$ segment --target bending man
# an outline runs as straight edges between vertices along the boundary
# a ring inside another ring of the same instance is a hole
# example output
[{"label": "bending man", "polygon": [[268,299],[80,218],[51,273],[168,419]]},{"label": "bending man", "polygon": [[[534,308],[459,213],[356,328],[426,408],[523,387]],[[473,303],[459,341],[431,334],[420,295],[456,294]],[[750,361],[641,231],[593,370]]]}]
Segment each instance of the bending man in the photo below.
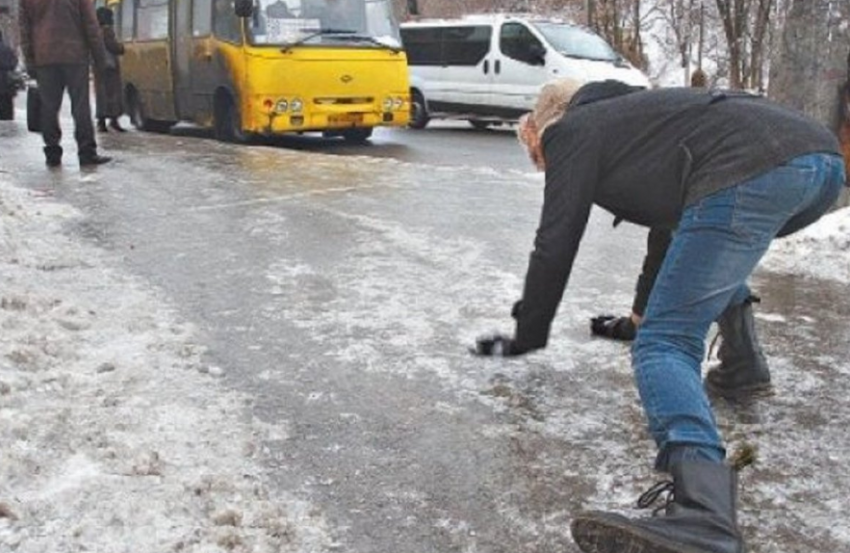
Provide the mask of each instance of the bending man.
[{"label": "bending man", "polygon": [[515,307],[516,334],[478,340],[479,354],[519,355],[546,346],[552,322],[566,286],[592,206],[599,205],[622,219],[653,228],[676,229],[654,284],[632,352],[632,365],[651,434],[658,447],[655,468],[672,474],[674,494],[664,516],[633,520],[610,513],[581,513],[572,522],[573,537],[585,553],[636,551],[647,553],[740,553],[744,546],[736,521],[736,471],[725,462],[725,452],[700,375],[708,327],[729,307],[743,304],[751,295],[746,282],[774,238],[788,235],[816,221],[833,205],[845,183],[843,159],[835,135],[825,127],[799,113],[746,93],[680,88],[632,91],[610,81],[577,88],[564,83],[546,86],[533,113],[523,121],[521,133],[532,158],[545,172],[544,203],[520,303]]}]

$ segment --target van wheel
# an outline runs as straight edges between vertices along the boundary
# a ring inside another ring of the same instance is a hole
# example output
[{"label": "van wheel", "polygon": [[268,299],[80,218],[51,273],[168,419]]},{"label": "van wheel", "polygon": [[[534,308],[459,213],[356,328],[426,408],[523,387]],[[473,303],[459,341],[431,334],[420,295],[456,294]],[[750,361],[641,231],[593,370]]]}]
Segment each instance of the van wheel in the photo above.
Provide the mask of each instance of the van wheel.
[{"label": "van wheel", "polygon": [[477,130],[485,130],[491,126],[491,122],[473,119],[468,121],[472,127]]},{"label": "van wheel", "polygon": [[241,126],[241,119],[238,108],[233,99],[229,96],[221,96],[216,102],[214,121],[214,131],[216,139],[223,142],[238,143],[244,143],[248,142],[249,136],[243,130]]},{"label": "van wheel", "polygon": [[430,120],[424,98],[420,92],[416,91],[412,92],[411,105],[411,113],[409,127],[415,129],[422,129],[426,127]]}]

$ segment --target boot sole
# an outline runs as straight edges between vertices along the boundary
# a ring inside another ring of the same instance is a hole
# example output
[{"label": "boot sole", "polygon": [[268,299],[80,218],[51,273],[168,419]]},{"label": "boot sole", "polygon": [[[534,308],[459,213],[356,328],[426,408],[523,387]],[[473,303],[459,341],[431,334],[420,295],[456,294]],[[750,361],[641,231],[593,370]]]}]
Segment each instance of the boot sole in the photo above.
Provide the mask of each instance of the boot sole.
[{"label": "boot sole", "polygon": [[574,540],[583,553],[711,553],[704,549],[670,541],[658,535],[641,529],[629,523],[628,518],[622,521],[612,520],[606,517],[605,521],[597,518],[576,518],[571,525],[571,531]]},{"label": "boot sole", "polygon": [[732,401],[738,401],[771,397],[776,394],[771,383],[761,384],[743,387],[729,389],[716,386],[707,379],[704,382],[704,386],[708,394],[713,396]]}]

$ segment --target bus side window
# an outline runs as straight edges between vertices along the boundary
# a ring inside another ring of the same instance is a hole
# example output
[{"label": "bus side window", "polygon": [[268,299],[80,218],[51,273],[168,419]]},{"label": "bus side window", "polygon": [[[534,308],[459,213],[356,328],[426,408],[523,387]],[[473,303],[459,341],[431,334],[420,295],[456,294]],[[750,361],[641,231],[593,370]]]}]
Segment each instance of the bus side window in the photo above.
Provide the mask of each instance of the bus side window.
[{"label": "bus side window", "polygon": [[234,4],[232,0],[213,0],[215,8],[213,26],[214,24],[214,33],[217,37],[232,43],[241,43],[242,39],[241,32],[241,20],[235,14]]},{"label": "bus side window", "polygon": [[134,38],[135,6],[135,0],[124,0],[119,6],[119,10],[118,19],[120,27],[119,31],[121,40],[125,42]]},{"label": "bus side window", "polygon": [[193,0],[192,13],[192,37],[203,37],[211,34],[212,6],[212,0]]},{"label": "bus side window", "polygon": [[144,40],[159,40],[168,38],[169,20],[169,11],[168,0],[139,0],[137,16],[138,14],[137,38]]}]

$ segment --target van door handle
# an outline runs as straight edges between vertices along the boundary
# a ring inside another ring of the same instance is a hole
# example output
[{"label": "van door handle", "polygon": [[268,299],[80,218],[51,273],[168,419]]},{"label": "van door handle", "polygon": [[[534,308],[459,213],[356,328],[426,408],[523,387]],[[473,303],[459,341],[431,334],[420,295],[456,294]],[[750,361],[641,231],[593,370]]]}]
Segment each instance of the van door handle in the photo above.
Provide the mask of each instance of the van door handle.
[{"label": "van door handle", "polygon": [[489,60],[485,60],[484,62],[483,69],[484,74],[488,74],[489,72]]},{"label": "van door handle", "polygon": [[496,60],[494,63],[494,72],[495,74],[499,74],[500,72],[500,60]]}]

